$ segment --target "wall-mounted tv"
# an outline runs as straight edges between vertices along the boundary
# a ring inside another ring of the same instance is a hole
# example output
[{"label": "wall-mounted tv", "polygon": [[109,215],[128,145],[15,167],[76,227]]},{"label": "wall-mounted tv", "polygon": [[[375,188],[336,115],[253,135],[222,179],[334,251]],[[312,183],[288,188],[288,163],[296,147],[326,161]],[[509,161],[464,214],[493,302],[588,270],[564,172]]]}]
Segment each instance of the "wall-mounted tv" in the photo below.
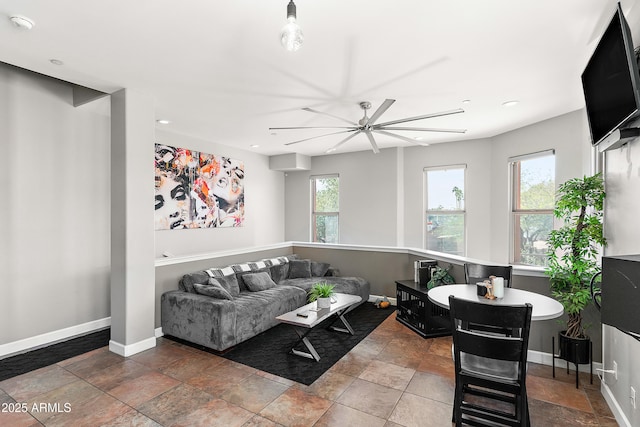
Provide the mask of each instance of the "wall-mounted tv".
[{"label": "wall-mounted tv", "polygon": [[638,91],[640,84],[640,78],[630,30],[619,3],[617,9],[586,66],[582,75],[582,82],[586,106],[586,110],[592,138],[592,142],[594,146],[599,144],[612,133],[639,115],[640,107],[640,95]]}]

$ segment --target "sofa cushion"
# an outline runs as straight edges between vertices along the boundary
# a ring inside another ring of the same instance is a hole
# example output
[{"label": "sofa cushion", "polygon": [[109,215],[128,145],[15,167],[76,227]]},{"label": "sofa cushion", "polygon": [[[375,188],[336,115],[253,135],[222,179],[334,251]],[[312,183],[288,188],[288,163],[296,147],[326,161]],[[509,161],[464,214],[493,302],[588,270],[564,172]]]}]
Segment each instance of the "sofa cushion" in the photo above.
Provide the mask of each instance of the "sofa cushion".
[{"label": "sofa cushion", "polygon": [[247,273],[242,276],[244,283],[250,292],[262,291],[276,286],[276,283],[272,279],[268,271],[264,271],[253,273]]},{"label": "sofa cushion", "polygon": [[330,264],[321,262],[311,261],[311,276],[314,277],[321,277],[325,276],[328,271],[330,267]]},{"label": "sofa cushion", "polygon": [[195,283],[207,283],[210,277],[211,276],[204,271],[200,271],[184,275],[179,282],[179,290],[185,291],[191,293],[196,293],[194,286]]},{"label": "sofa cushion", "polygon": [[237,297],[240,292],[240,288],[234,270],[230,267],[226,267],[224,268],[214,268],[206,270],[206,272],[211,278],[215,278],[220,284],[223,288],[227,290],[233,297]]},{"label": "sofa cushion", "polygon": [[311,262],[308,260],[291,260],[289,263],[290,265],[288,279],[308,278],[312,277],[311,272]]},{"label": "sofa cushion", "polygon": [[370,285],[365,279],[358,277],[340,277],[326,276],[324,277],[313,277],[305,279],[287,279],[282,281],[278,286],[294,286],[300,288],[306,292],[310,292],[309,291],[315,283],[325,282],[334,285],[334,291],[336,292],[361,296],[364,302],[369,299]]},{"label": "sofa cushion", "polygon": [[279,285],[263,291],[253,292],[242,292],[239,298],[234,299],[234,304],[236,312],[236,320],[235,331],[237,342],[243,341],[280,323],[275,317],[298,308],[306,303],[306,293],[298,288]]},{"label": "sofa cushion", "polygon": [[231,268],[235,271],[240,291],[241,292],[249,290],[245,282],[243,277],[246,273],[265,272],[269,272],[269,268],[267,262],[263,260],[263,261],[245,263],[232,265]]},{"label": "sofa cushion", "polygon": [[288,278],[289,270],[289,262],[288,258],[284,257],[279,257],[275,258],[267,259],[264,260],[268,267],[272,280],[277,284],[282,280]]},{"label": "sofa cushion", "polygon": [[208,296],[219,299],[234,300],[233,296],[214,278],[210,278],[207,284],[196,283],[193,285],[196,293]]}]

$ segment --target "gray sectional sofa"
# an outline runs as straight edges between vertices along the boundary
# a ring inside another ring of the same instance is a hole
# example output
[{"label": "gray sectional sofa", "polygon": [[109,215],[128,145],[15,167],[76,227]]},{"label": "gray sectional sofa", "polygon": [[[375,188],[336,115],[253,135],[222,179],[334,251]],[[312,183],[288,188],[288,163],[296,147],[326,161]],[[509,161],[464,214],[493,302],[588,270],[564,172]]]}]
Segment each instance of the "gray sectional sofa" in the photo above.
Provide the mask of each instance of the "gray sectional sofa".
[{"label": "gray sectional sofa", "polygon": [[362,302],[368,301],[370,289],[368,281],[359,277],[340,277],[338,271],[326,263],[298,259],[297,254],[288,256],[200,271],[184,275],[178,284],[179,290],[165,292],[161,297],[161,324],[163,334],[175,337],[219,351],[223,351],[278,324],[275,317],[306,304],[308,291],[316,282],[325,281],[335,285],[334,291],[362,296]]}]

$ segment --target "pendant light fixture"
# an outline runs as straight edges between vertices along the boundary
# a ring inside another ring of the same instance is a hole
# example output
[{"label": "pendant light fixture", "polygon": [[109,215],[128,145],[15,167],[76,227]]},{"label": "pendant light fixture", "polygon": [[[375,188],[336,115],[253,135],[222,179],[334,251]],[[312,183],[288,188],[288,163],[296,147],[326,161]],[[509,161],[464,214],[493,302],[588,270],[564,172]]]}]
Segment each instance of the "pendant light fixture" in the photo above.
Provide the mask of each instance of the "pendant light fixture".
[{"label": "pendant light fixture", "polygon": [[287,24],[282,29],[280,36],[282,46],[289,51],[297,51],[302,45],[304,38],[302,31],[296,21],[296,6],[292,0],[290,0],[287,7]]}]

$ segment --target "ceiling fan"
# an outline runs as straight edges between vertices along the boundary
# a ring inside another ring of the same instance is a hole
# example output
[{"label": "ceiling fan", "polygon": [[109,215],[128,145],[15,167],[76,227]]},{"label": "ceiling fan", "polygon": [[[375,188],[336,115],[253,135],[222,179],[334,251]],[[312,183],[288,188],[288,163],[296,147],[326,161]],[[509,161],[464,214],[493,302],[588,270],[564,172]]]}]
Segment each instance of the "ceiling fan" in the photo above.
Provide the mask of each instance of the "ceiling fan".
[{"label": "ceiling fan", "polygon": [[328,136],[348,133],[349,135],[331,148],[326,152],[329,153],[335,151],[342,145],[357,135],[363,133],[366,135],[372,147],[374,153],[379,153],[379,149],[373,134],[376,133],[387,136],[392,137],[414,144],[425,146],[429,144],[422,143],[414,139],[391,132],[392,131],[410,131],[433,132],[465,133],[467,129],[452,129],[393,126],[403,123],[425,119],[461,113],[464,113],[464,109],[457,109],[396,120],[379,123],[377,121],[380,117],[395,101],[394,99],[386,99],[374,113],[371,117],[367,117],[367,112],[371,107],[371,103],[364,101],[359,103],[360,108],[364,111],[364,116],[357,123],[334,115],[309,108],[301,108],[305,111],[330,117],[349,123],[352,126],[322,126],[300,127],[272,127],[268,130],[288,130],[311,129],[344,129],[339,131],[312,137],[287,143],[284,145],[291,145],[311,140]]}]

